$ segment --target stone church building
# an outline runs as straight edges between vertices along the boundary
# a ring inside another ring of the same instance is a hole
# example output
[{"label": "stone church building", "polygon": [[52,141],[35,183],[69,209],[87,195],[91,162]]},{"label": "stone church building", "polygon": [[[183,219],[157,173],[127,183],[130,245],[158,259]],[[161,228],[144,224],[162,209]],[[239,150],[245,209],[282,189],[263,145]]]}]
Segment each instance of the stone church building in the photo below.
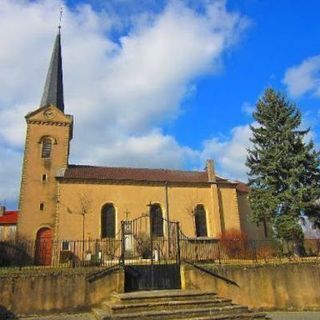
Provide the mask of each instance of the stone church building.
[{"label": "stone church building", "polygon": [[[64,102],[60,30],[56,37],[40,107],[25,116],[27,125],[19,206],[20,215],[17,228],[18,238],[32,240],[45,238],[55,240],[120,238],[121,221],[135,219],[142,215],[149,215],[151,220],[161,217],[167,220],[179,222],[182,232],[189,238],[219,238],[223,232],[233,230],[247,234],[248,238],[255,239],[265,236],[262,229],[250,224],[248,217],[250,210],[247,199],[248,189],[245,184],[216,176],[213,160],[207,160],[204,171],[183,171],[179,170],[109,167],[69,164],[70,145],[73,135],[73,116],[66,113]],[[157,231],[157,236],[166,237],[167,231],[164,223]]]}]

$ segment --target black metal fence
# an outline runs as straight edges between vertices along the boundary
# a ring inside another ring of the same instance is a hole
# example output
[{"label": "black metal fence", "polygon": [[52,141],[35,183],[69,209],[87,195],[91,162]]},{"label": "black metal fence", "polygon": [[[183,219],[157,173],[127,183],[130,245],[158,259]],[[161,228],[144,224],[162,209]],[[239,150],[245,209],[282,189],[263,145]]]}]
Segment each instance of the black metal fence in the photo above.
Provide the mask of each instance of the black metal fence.
[{"label": "black metal fence", "polygon": [[[179,248],[172,249],[173,241],[168,246],[168,240],[164,238],[164,240],[154,239],[153,248],[158,250],[158,256],[153,256],[155,263],[159,261],[160,254],[164,254],[169,250],[166,256],[170,257],[169,252],[179,253],[178,259],[199,262],[222,263],[257,263],[320,260],[320,239],[305,239],[303,243],[298,244],[293,241],[267,240],[228,240],[206,239],[193,239],[181,236],[173,244]],[[123,248],[121,239],[108,239],[87,240],[55,241],[0,241],[0,267],[8,267],[31,268],[36,267],[71,268],[89,266],[112,266],[117,264],[125,259],[150,259],[151,252],[145,258],[143,246],[140,253],[137,246],[137,256],[128,255],[128,256],[122,254]]]},{"label": "black metal fence", "polygon": [[109,239],[87,240],[62,240],[52,241],[48,240],[40,241],[0,241],[0,267],[15,267],[26,268],[36,266],[62,268],[71,267],[94,266],[111,266],[118,263],[121,255],[121,240],[111,238]]},{"label": "black metal fence", "polygon": [[122,221],[121,225],[123,242],[122,251],[123,251],[122,260],[123,265],[134,264],[142,264],[144,265],[151,264],[178,263],[179,259],[178,246],[179,223],[175,222],[171,222],[159,216],[150,219],[150,215],[144,215],[140,217],[129,221]]},{"label": "black metal fence", "polygon": [[228,263],[234,263],[236,262],[251,263],[298,261],[306,261],[314,259],[320,259],[320,239],[305,239],[302,244],[292,241],[270,240],[227,240],[205,239],[193,239],[182,237],[180,240],[180,258],[185,260],[203,262]]}]

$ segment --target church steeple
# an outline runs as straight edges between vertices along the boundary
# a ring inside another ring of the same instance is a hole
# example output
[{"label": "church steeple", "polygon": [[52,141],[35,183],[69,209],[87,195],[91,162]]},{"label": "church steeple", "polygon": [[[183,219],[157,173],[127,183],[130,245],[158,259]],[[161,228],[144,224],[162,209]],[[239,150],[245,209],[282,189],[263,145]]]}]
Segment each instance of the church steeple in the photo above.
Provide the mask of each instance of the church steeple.
[{"label": "church steeple", "polygon": [[62,57],[61,50],[61,38],[60,25],[59,30],[55,40],[54,46],[48,71],[40,107],[51,105],[55,106],[64,112],[64,106],[63,83]]}]

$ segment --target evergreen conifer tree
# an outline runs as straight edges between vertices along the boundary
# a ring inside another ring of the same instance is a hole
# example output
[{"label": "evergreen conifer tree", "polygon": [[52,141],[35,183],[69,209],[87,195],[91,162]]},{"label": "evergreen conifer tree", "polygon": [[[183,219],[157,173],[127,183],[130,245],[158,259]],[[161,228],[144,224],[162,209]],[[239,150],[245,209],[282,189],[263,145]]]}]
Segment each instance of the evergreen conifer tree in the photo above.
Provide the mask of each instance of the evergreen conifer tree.
[{"label": "evergreen conifer tree", "polygon": [[272,227],[278,238],[293,240],[297,243],[303,240],[302,224],[304,217],[308,217],[315,227],[320,227],[320,212],[319,208],[320,190],[320,154],[316,152],[312,141],[305,143],[305,138],[309,130],[300,130],[301,114],[295,105],[290,102],[281,94],[270,88],[265,91],[262,98],[258,100],[253,116],[258,125],[251,126],[253,147],[249,149],[246,164],[249,169],[250,199],[252,210],[252,220],[258,224],[268,222]]}]

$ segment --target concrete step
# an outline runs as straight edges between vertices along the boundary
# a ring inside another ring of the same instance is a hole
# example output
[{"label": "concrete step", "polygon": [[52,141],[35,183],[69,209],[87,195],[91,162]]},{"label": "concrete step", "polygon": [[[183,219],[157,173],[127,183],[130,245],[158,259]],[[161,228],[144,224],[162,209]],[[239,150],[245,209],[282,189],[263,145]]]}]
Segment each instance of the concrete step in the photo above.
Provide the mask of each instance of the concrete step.
[{"label": "concrete step", "polygon": [[197,300],[214,298],[216,296],[216,292],[212,291],[188,290],[155,290],[153,291],[142,291],[127,293],[118,294],[114,295],[113,301],[119,300],[123,303],[131,303],[148,302],[171,301],[180,301],[188,299]]},{"label": "concrete step", "polygon": [[[188,320],[219,320],[244,319],[248,320],[259,319],[265,319],[265,320],[269,319],[265,313],[260,313],[262,312],[256,313],[252,312],[249,312],[245,313],[241,313],[225,314],[211,315],[200,317],[189,317],[185,319]],[[171,319],[174,320],[182,320],[179,318],[175,318],[177,319]]]},{"label": "concrete step", "polygon": [[186,308],[213,307],[220,307],[227,306],[232,304],[232,300],[215,297],[211,299],[191,300],[192,299],[184,300],[180,300],[152,302],[130,303],[113,304],[108,301],[102,303],[102,308],[109,312],[113,314],[128,313],[135,312],[163,310],[169,310],[181,308]]},{"label": "concrete step", "polygon": [[91,311],[94,316],[97,320],[107,320],[111,319],[110,313],[105,310],[106,309],[96,308],[92,308]]},{"label": "concrete step", "polygon": [[214,291],[186,290],[159,290],[157,291],[142,291],[129,293],[115,294],[110,301],[106,301],[101,304],[101,308],[92,310],[98,320],[166,320],[182,319],[189,320],[202,320],[251,319],[267,319],[266,314],[249,311],[247,307],[239,305],[233,304],[231,299],[219,298]]},{"label": "concrete step", "polygon": [[[265,313],[257,312],[259,313],[250,312],[242,313],[244,312],[238,313],[234,313],[234,312],[231,314],[219,314],[203,316],[199,317],[200,316],[186,316],[182,319],[189,320],[232,320],[237,319],[242,320],[240,319],[247,320],[262,319],[267,320],[272,318],[268,317]],[[109,313],[102,309],[94,308],[92,311],[97,320],[113,320],[113,319]],[[181,320],[181,316],[180,318],[174,318],[171,320]],[[163,319],[167,319],[165,316]]]},{"label": "concrete step", "polygon": [[212,315],[238,314],[248,312],[248,308],[244,306],[232,305],[230,306],[220,307],[200,308],[167,310],[145,311],[141,312],[133,313],[113,314],[111,315],[106,312],[109,315],[105,318],[100,319],[102,320],[110,319],[114,320],[131,319],[129,320],[154,319],[152,320],[161,319],[189,319],[191,318]]}]

